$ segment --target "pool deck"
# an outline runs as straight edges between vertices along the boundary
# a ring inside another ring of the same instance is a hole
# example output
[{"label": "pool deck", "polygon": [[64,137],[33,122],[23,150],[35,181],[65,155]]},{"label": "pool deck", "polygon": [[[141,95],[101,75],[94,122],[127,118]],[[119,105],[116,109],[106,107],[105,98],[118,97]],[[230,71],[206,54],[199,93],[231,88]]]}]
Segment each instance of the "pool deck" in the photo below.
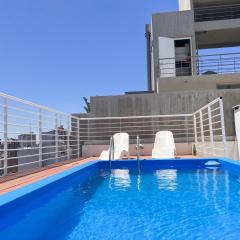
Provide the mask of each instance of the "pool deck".
[{"label": "pool deck", "polygon": [[[19,188],[40,180],[56,174],[72,168],[80,165],[84,163],[88,162],[92,160],[96,160],[99,158],[93,157],[88,157],[90,158],[79,159],[72,161],[61,163],[55,164],[45,168],[31,170],[23,173],[4,176],[5,177],[0,177],[0,195],[1,195]],[[185,158],[196,158],[196,156],[186,155],[188,156],[177,156],[178,159]],[[145,159],[149,159],[152,157],[148,156],[144,156],[143,158]],[[135,156],[131,156],[131,158],[136,158]]]}]

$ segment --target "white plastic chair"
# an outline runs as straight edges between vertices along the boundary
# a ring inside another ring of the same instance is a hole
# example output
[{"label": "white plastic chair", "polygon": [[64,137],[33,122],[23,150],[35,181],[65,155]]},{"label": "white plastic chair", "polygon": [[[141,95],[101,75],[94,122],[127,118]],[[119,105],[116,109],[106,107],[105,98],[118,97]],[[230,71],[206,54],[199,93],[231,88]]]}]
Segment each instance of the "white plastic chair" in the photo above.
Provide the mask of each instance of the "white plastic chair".
[{"label": "white plastic chair", "polygon": [[170,159],[175,158],[175,153],[176,149],[174,140],[173,133],[170,131],[160,131],[156,133],[156,135],[154,145],[154,147],[152,151],[152,158],[159,159]]},{"label": "white plastic chair", "polygon": [[[114,147],[114,160],[125,158],[129,158],[129,134],[127,133],[117,133],[113,135]],[[102,152],[99,158],[101,160],[109,160],[109,150],[110,149],[102,151]]]}]

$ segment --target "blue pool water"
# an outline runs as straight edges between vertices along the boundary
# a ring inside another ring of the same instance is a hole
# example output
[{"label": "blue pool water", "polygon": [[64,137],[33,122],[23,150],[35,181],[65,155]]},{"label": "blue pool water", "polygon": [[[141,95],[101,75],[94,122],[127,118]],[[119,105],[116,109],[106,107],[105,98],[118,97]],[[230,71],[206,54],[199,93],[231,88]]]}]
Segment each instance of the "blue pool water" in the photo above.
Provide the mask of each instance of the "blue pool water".
[{"label": "blue pool water", "polygon": [[43,192],[33,199],[29,198],[25,203],[4,212],[0,217],[0,239],[5,240],[66,239],[70,240],[87,239],[193,239],[240,239],[240,178],[225,169],[159,169],[140,171],[128,169],[96,170],[83,181],[78,175],[73,177],[66,182],[50,190]]}]

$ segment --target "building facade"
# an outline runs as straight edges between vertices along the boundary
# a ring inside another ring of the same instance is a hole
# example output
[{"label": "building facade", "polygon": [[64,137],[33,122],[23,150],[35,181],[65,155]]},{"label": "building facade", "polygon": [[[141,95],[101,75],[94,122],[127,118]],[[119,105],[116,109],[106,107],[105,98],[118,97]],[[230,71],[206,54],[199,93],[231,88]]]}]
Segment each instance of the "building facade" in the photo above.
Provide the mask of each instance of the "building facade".
[{"label": "building facade", "polygon": [[[146,25],[147,54],[148,82],[148,90],[157,92],[185,90],[201,90],[201,86],[204,84],[205,89],[219,89],[240,88],[240,82],[240,54],[227,51],[223,54],[213,55],[201,55],[201,50],[216,48],[223,48],[240,46],[240,0],[179,0],[179,11],[167,13],[158,13],[152,15],[151,23]],[[216,79],[214,75],[225,74],[225,77]],[[209,83],[213,78],[213,84]]]}]

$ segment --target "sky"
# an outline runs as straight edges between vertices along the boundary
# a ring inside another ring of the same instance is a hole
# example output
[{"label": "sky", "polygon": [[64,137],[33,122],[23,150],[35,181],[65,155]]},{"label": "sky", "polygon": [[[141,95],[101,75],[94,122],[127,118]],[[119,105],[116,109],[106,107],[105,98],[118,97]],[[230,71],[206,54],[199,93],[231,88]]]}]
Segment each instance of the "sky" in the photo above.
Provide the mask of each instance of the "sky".
[{"label": "sky", "polygon": [[146,73],[146,51],[144,31],[145,24],[150,22],[152,13],[177,10],[177,0],[44,0],[0,0],[0,91],[21,98],[69,113],[76,112],[82,112],[84,104],[82,97],[122,94],[127,91],[146,90],[147,86]]}]

